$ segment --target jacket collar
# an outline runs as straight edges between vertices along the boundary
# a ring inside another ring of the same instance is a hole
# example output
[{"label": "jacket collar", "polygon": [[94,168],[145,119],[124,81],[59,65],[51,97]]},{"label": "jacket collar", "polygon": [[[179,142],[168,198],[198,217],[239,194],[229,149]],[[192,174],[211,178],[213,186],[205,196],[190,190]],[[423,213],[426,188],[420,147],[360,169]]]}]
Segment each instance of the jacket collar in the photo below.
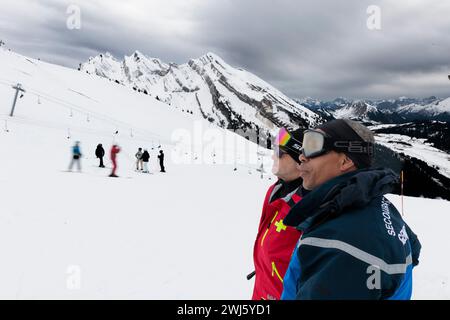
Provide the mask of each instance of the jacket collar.
[{"label": "jacket collar", "polygon": [[[294,194],[299,191],[299,188],[302,189],[301,184],[302,186],[302,178],[297,178],[297,179],[287,182],[281,179],[278,180],[273,189],[269,198],[269,203],[270,203],[277,199],[282,199],[287,202],[288,201],[289,201],[293,194]],[[273,198],[276,196],[277,194],[277,198]]]},{"label": "jacket collar", "polygon": [[299,202],[293,207],[283,222],[286,225],[295,227],[300,230],[306,232],[313,227],[329,218],[342,214],[345,210],[364,207],[374,198],[385,194],[391,192],[398,180],[398,178],[392,170],[379,168],[381,169],[364,169],[350,172],[334,178],[326,182],[310,192]]}]

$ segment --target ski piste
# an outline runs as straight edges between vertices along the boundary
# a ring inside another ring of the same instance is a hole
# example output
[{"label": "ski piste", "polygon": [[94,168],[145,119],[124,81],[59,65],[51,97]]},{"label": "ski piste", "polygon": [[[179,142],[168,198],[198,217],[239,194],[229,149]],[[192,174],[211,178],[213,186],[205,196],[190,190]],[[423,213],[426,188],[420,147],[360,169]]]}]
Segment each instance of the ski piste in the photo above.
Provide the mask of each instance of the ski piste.
[{"label": "ski piste", "polygon": [[87,175],[100,178],[106,177],[109,178],[120,178],[127,179],[131,179],[135,178],[131,176],[123,176],[117,175],[116,177],[112,177],[108,174],[103,175],[99,174],[91,173],[85,171],[71,170],[73,171],[67,170],[63,170],[59,172],[66,173],[70,173],[83,175]]},{"label": "ski piste", "polygon": [[134,170],[134,172],[141,174],[146,174],[144,175],[150,174],[148,175],[152,175],[156,172],[150,172],[152,171],[146,172],[138,170],[140,171],[136,170]]}]

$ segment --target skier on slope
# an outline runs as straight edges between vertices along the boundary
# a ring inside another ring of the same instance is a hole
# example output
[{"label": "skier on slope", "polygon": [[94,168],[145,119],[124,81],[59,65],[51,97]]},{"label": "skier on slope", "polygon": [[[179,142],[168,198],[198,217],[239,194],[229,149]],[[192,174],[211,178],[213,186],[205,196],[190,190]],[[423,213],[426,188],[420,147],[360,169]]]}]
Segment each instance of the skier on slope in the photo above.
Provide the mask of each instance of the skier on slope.
[{"label": "skier on slope", "polygon": [[403,300],[412,298],[412,268],[417,265],[421,247],[417,237],[403,220],[398,211],[383,195],[392,191],[398,181],[398,177],[389,169],[370,169],[373,158],[374,142],[373,132],[355,121],[339,119],[328,122],[319,126],[314,130],[305,130],[303,137],[300,169],[304,188],[311,191],[298,203],[294,206],[284,220],[284,225],[295,227],[304,233],[293,254],[284,279],[283,299],[346,299]]},{"label": "skier on slope", "polygon": [[290,135],[301,141],[303,129],[299,129],[290,133],[282,127],[274,146],[272,173],[278,177],[278,181],[269,188],[264,199],[262,214],[254,247],[254,261],[255,271],[248,276],[249,280],[254,274],[256,276],[252,298],[254,300],[279,300],[283,289],[283,278],[288,267],[292,253],[301,234],[297,229],[283,225],[283,220],[293,205],[301,200],[304,191],[301,186],[302,182],[300,175],[299,165],[300,145],[297,149],[292,143],[281,147],[277,141],[283,141]]},{"label": "skier on slope", "polygon": [[267,149],[270,149],[268,150],[272,149],[272,142],[270,133],[269,132],[267,136],[266,145]]},{"label": "skier on slope", "polygon": [[165,171],[164,162],[164,154],[163,150],[160,150],[158,157],[160,166],[160,172],[167,172]]},{"label": "skier on slope", "polygon": [[117,165],[117,155],[120,151],[121,150],[119,146],[115,144],[111,147],[110,155],[113,166],[111,174],[108,176],[113,177],[119,177],[116,175]]},{"label": "skier on slope", "polygon": [[147,150],[145,148],[144,151],[142,155],[143,167],[143,172],[145,173],[149,173],[148,164],[150,156]]},{"label": "skier on slope", "polygon": [[135,154],[136,160],[136,171],[143,170],[143,164],[142,157],[143,151],[142,153],[142,148],[138,148],[138,152]]},{"label": "skier on slope", "polygon": [[102,144],[98,144],[96,149],[95,152],[96,157],[99,158],[100,162],[99,167],[103,168],[105,167],[103,162],[103,158],[105,154],[105,150],[104,149],[102,146]]},{"label": "skier on slope", "polygon": [[76,163],[78,168],[78,171],[81,172],[81,158],[82,156],[80,146],[80,142],[78,141],[76,141],[74,146],[72,148],[72,159],[69,166],[68,171],[71,171],[74,164]]}]

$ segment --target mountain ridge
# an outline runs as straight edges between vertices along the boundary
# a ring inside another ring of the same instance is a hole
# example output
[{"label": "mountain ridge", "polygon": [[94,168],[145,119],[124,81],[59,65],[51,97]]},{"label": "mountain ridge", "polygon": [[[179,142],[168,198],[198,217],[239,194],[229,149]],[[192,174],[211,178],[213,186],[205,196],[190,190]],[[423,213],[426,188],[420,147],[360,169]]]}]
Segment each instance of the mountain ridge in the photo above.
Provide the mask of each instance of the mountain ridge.
[{"label": "mountain ridge", "polygon": [[187,109],[222,127],[230,129],[241,129],[248,132],[274,134],[277,127],[296,128],[300,126],[307,127],[316,125],[322,121],[319,115],[293,100],[259,77],[241,68],[232,67],[216,54],[209,52],[199,58],[191,59],[185,64],[166,63],[159,59],[147,56],[136,50],[131,56],[125,56],[123,60],[119,60],[109,53],[101,54],[89,58],[87,62],[80,64],[80,71],[106,78],[144,93],[155,97],[159,100],[183,110]]}]

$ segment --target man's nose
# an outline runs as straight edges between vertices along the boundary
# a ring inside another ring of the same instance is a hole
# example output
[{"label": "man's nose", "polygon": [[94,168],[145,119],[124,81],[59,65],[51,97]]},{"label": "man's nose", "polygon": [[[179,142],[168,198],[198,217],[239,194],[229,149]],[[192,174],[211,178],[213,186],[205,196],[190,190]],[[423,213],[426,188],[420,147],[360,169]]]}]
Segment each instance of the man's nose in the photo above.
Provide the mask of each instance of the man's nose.
[{"label": "man's nose", "polygon": [[303,153],[302,152],[299,156],[299,159],[302,163],[308,161],[308,158],[305,157]]}]

